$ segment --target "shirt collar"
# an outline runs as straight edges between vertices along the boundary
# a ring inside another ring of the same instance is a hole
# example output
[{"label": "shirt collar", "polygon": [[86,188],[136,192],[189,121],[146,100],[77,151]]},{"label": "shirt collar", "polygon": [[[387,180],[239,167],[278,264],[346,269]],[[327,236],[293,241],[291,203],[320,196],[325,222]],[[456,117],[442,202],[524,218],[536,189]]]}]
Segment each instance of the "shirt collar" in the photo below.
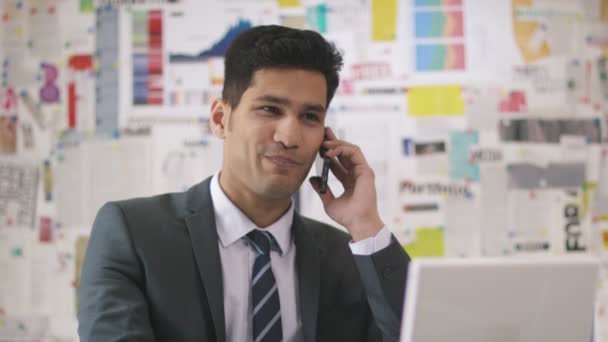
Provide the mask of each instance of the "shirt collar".
[{"label": "shirt collar", "polygon": [[[212,198],[217,229],[220,242],[224,248],[244,237],[246,234],[255,229],[260,229],[226,196],[219,183],[220,171],[213,176],[210,186],[211,199]],[[264,229],[272,234],[281,249],[283,254],[288,252],[292,241],[292,227],[294,211],[294,206],[292,201],[288,210],[275,222]]]}]

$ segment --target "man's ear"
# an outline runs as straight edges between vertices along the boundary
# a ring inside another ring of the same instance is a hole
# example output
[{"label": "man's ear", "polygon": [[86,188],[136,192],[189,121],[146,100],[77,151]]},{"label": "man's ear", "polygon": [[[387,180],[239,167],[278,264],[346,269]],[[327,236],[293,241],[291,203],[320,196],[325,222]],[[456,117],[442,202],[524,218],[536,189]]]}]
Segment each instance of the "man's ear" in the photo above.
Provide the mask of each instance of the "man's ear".
[{"label": "man's ear", "polygon": [[231,107],[220,98],[214,100],[211,107],[211,111],[209,123],[211,130],[215,136],[221,139],[224,139],[227,128],[228,116],[230,115]]}]

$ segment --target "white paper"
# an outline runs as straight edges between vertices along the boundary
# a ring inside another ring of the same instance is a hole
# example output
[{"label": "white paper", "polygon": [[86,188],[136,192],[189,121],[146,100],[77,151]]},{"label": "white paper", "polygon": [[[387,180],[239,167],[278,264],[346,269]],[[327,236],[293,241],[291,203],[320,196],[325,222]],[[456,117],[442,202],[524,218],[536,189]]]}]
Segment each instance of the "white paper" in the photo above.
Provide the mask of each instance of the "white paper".
[{"label": "white paper", "polygon": [[57,150],[55,159],[53,164],[54,170],[56,209],[56,218],[57,222],[66,227],[79,226],[86,224],[88,217],[85,209],[87,206],[88,181],[88,157],[82,145],[78,144],[74,146],[66,146]]},{"label": "white paper", "polygon": [[159,124],[154,126],[153,131],[154,150],[155,155],[154,162],[154,189],[156,193],[184,191],[220,170],[222,164],[223,142],[209,133],[207,124],[199,122],[192,122],[180,124]]},{"label": "white paper", "polygon": [[482,254],[485,256],[498,256],[510,253],[509,239],[507,233],[507,221],[508,217],[507,204],[507,173],[504,161],[504,153],[502,148],[498,145],[485,145],[471,147],[471,158],[475,163],[479,164],[480,170],[480,177],[479,181],[480,191],[480,208],[479,215],[481,235]]},{"label": "white paper", "polygon": [[480,204],[478,195],[474,194],[470,198],[454,197],[448,196],[445,202],[445,255],[455,257],[477,257],[481,255],[481,223],[479,214],[480,210]]},{"label": "white paper", "polygon": [[464,97],[466,102],[465,111],[467,122],[467,128],[479,131],[495,131],[498,125],[498,110],[500,90],[496,87],[484,86],[467,86],[464,90]]},{"label": "white paper", "polygon": [[96,157],[89,158],[88,169],[89,192],[87,196],[87,223],[92,223],[97,212],[106,202],[126,199],[136,197],[148,196],[153,194],[153,145],[150,137],[144,136],[140,137],[125,137],[118,140],[94,140],[87,143],[85,148],[87,155]]},{"label": "white paper", "polygon": [[550,240],[550,229],[554,228],[551,215],[547,214],[552,212],[555,199],[555,190],[509,190],[507,195],[508,207],[508,232],[513,247],[512,251],[516,253],[540,252],[544,253],[548,253],[551,247],[549,244]]},{"label": "white paper", "polygon": [[29,231],[14,229],[9,230],[5,229],[0,231],[0,272],[3,276],[0,285],[0,308],[4,311],[5,315],[22,315],[27,313],[29,300],[27,288],[29,277]]},{"label": "white paper", "polygon": [[60,56],[62,44],[60,27],[59,22],[59,16],[60,4],[54,0],[38,0],[36,1],[29,1],[29,24],[28,28],[29,32],[29,39],[31,43],[31,47],[30,51],[32,55],[46,60],[56,58]]}]

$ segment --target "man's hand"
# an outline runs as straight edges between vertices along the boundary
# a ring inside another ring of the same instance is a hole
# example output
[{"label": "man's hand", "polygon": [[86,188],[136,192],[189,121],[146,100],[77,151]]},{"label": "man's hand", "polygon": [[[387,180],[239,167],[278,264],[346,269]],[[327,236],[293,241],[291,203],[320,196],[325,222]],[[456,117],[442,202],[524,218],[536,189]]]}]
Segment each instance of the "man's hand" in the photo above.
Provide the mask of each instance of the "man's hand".
[{"label": "man's hand", "polygon": [[331,158],[330,169],[343,186],[345,191],[340,197],[336,198],[329,187],[324,194],[319,193],[321,177],[314,177],[310,179],[312,185],[319,195],[323,203],[325,210],[330,217],[348,230],[354,242],[375,236],[384,225],[378,213],[374,173],[368,164],[359,147],[344,141],[338,140],[330,128],[326,128],[326,134],[327,140],[323,142],[323,147],[328,149],[324,156]]}]

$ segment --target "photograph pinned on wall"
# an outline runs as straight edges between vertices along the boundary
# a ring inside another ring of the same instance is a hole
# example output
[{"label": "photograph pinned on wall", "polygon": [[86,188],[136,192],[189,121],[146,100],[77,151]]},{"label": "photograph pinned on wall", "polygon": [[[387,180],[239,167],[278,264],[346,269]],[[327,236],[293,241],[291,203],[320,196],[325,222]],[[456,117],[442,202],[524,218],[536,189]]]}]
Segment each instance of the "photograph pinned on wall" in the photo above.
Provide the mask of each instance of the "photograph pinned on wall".
[{"label": "photograph pinned on wall", "polygon": [[561,137],[565,135],[586,137],[588,143],[597,144],[601,142],[601,120],[596,118],[584,118],[580,119],[504,119],[499,122],[499,135],[502,142],[521,142],[540,143],[559,144]]},{"label": "photograph pinned on wall", "polygon": [[446,145],[445,141],[441,140],[418,141],[414,142],[410,137],[402,140],[404,156],[415,156],[416,169],[418,174],[425,175],[429,175],[433,174],[438,175],[446,175],[449,169],[449,164],[448,155],[446,151]]}]

